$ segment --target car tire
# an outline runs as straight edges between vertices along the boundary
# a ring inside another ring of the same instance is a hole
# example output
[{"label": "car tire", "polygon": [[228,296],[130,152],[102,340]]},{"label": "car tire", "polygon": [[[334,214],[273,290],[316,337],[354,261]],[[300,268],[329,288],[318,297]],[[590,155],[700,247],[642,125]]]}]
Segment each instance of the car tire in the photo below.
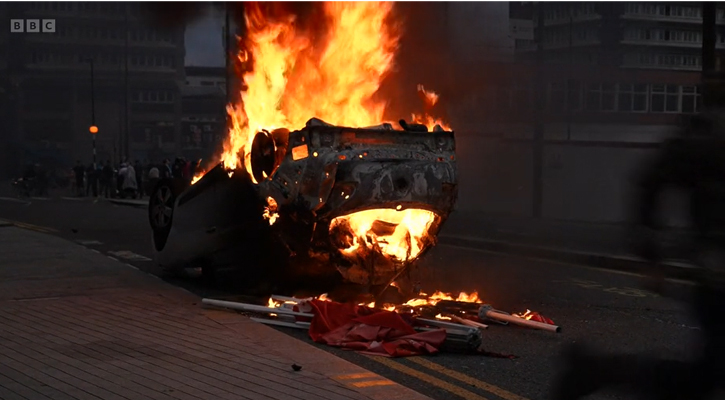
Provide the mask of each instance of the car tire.
[{"label": "car tire", "polygon": [[157,251],[161,251],[165,246],[171,230],[174,208],[176,200],[182,189],[182,185],[178,182],[172,179],[161,179],[153,190],[149,199],[148,212],[149,222],[152,228],[154,245]]}]

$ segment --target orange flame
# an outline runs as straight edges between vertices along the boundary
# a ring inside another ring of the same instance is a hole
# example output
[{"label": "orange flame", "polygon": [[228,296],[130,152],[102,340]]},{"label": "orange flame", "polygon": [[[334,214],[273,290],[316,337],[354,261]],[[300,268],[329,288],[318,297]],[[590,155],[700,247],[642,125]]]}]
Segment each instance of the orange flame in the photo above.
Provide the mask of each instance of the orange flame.
[{"label": "orange flame", "polygon": [[429,110],[439,101],[439,95],[435,92],[426,90],[422,84],[418,84],[418,91],[424,100],[426,112],[420,114],[412,113],[412,121],[415,123],[425,125],[429,131],[433,131],[436,125],[440,126],[444,130],[450,131],[452,129],[440,119],[434,117],[429,114]]},{"label": "orange flame", "polygon": [[281,306],[271,298],[269,298],[268,301],[267,307],[272,308],[277,308]]},{"label": "orange flame", "polygon": [[382,121],[385,103],[372,98],[386,74],[390,71],[399,39],[385,23],[392,9],[392,3],[369,2],[327,2],[322,5],[324,13],[330,23],[323,44],[318,44],[310,33],[299,30],[295,25],[294,16],[274,22],[266,19],[259,6],[250,6],[245,16],[248,32],[238,59],[244,63],[252,63],[251,71],[242,76],[247,89],[241,93],[241,104],[228,106],[232,127],[221,158],[226,168],[233,169],[243,165],[251,172],[251,159],[249,151],[255,134],[262,129],[270,130],[281,127],[301,128],[312,116],[338,125],[357,126],[375,125]]},{"label": "orange flame", "polygon": [[[434,294],[429,296],[424,293],[419,294],[423,297],[410,300],[404,304],[404,306],[417,307],[428,305],[435,306],[439,301],[446,300],[480,304],[484,302],[479,298],[478,292],[473,292],[469,294],[465,292],[460,292],[455,298],[452,294],[436,291]],[[373,308],[378,308],[389,311],[396,311],[397,306],[393,304],[384,304],[378,307],[374,301],[369,303],[360,303],[357,305]],[[278,308],[283,304],[295,304],[298,302],[292,301],[281,301],[268,298],[268,307],[273,308]],[[328,297],[327,292],[316,297],[317,300],[324,301],[332,301]],[[443,320],[449,320],[452,318],[438,314],[435,318]],[[523,314],[515,316],[523,317]],[[529,309],[526,314],[530,314]],[[300,301],[304,301],[302,298]],[[525,318],[530,319],[531,317]]]},{"label": "orange flame", "polygon": [[263,214],[263,218],[268,220],[270,225],[274,224],[279,216],[278,212],[278,205],[274,198],[268,196],[267,201],[267,206],[265,206]]},{"label": "orange flame", "polygon": [[525,313],[515,314],[514,315],[514,316],[528,320],[531,320],[534,316],[535,315],[531,310],[527,309]]},{"label": "orange flame", "polygon": [[198,172],[193,176],[191,183],[193,185],[205,175],[206,171],[203,170]]},{"label": "orange flame", "polygon": [[[342,250],[343,254],[352,255],[359,251],[361,247],[368,247],[376,249],[382,254],[394,260],[403,262],[414,260],[425,247],[425,238],[437,215],[429,210],[415,209],[398,210],[394,209],[370,209],[334,218],[330,224],[330,231],[341,225],[348,224],[352,238],[348,248]],[[375,232],[374,226],[376,222],[391,226],[392,230],[381,232]]]},{"label": "orange flame", "polygon": [[[398,27],[390,25],[393,2],[321,2],[328,26],[321,38],[298,27],[293,16],[274,19],[267,17],[258,4],[252,3],[247,8],[245,16],[247,36],[239,41],[242,49],[236,57],[248,72],[241,74],[244,86],[239,103],[227,105],[231,127],[220,158],[225,168],[232,170],[242,166],[251,173],[251,147],[255,134],[263,129],[271,130],[282,127],[300,129],[312,116],[337,125],[360,127],[377,125],[383,122],[386,101],[373,98],[387,74],[392,70],[400,36]],[[425,124],[431,131],[436,124],[448,130],[448,125],[426,113],[413,116],[413,122]],[[419,91],[424,92],[426,107],[431,108],[438,100],[438,95],[419,86]],[[198,173],[191,183],[198,181],[204,173]]]},{"label": "orange flame", "polygon": [[[456,297],[449,293],[445,293],[437,290],[433,295],[428,296],[427,294],[423,293],[420,294],[421,297],[412,299],[403,304],[403,306],[411,307],[434,306],[440,301],[445,300],[480,304],[484,302],[479,297],[477,292],[473,292],[470,294],[463,292],[459,293]],[[389,311],[396,311],[396,306],[394,305],[386,304],[383,308]]]}]

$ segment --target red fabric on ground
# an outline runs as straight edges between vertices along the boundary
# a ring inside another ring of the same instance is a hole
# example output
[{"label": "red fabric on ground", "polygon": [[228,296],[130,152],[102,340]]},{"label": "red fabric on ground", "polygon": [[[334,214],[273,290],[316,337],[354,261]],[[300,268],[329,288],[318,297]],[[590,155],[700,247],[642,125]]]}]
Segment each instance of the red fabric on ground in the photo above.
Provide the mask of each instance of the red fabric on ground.
[{"label": "red fabric on ground", "polygon": [[445,340],[446,334],[444,330],[440,330],[428,332],[417,332],[396,313],[383,310],[379,310],[353,304],[345,304],[327,301],[310,300],[314,315],[309,331],[310,337],[316,342],[342,348],[360,351],[366,353],[394,357],[437,353],[439,347]]},{"label": "red fabric on ground", "polygon": [[542,315],[537,312],[534,312],[530,313],[531,316],[530,320],[547,324],[554,325],[555,325],[554,321]]}]

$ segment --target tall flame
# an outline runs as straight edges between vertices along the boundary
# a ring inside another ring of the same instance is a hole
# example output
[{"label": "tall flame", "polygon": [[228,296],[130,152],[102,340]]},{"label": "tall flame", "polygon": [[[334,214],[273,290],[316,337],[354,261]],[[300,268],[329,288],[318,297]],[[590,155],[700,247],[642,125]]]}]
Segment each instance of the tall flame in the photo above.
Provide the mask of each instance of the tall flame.
[{"label": "tall flame", "polygon": [[232,125],[222,155],[225,168],[234,169],[242,165],[251,172],[250,150],[254,136],[259,130],[286,127],[296,129],[301,128],[312,116],[337,125],[356,126],[371,126],[382,122],[386,103],[373,98],[385,76],[391,69],[399,38],[387,22],[393,7],[391,2],[326,2],[322,7],[329,25],[323,40],[314,40],[312,33],[302,31],[295,23],[294,17],[275,20],[266,19],[259,5],[251,4],[246,14],[247,36],[242,44],[239,61],[251,65],[250,71],[242,75],[246,88],[241,94],[241,104],[227,106]]},{"label": "tall flame", "polygon": [[424,101],[425,109],[424,113],[420,114],[414,113],[412,115],[412,121],[416,123],[426,125],[429,131],[431,131],[438,125],[445,130],[451,130],[451,128],[440,119],[434,117],[430,114],[430,110],[436,105],[440,97],[437,93],[426,89],[422,84],[419,84],[417,89],[419,94]]}]

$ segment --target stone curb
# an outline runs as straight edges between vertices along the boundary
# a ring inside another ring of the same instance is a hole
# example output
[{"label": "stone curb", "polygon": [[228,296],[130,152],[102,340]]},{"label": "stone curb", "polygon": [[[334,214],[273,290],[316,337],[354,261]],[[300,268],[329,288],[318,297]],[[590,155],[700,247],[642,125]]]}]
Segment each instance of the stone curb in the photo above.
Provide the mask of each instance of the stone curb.
[{"label": "stone curb", "polygon": [[[441,235],[438,239],[439,244],[451,245],[521,256],[545,259],[560,262],[583,265],[599,268],[628,272],[641,273],[649,266],[647,261],[638,257],[630,256],[576,251],[560,248],[529,245],[512,242],[453,235]],[[694,277],[699,268],[693,265],[672,260],[663,262],[660,266],[669,278],[688,280]]]}]

